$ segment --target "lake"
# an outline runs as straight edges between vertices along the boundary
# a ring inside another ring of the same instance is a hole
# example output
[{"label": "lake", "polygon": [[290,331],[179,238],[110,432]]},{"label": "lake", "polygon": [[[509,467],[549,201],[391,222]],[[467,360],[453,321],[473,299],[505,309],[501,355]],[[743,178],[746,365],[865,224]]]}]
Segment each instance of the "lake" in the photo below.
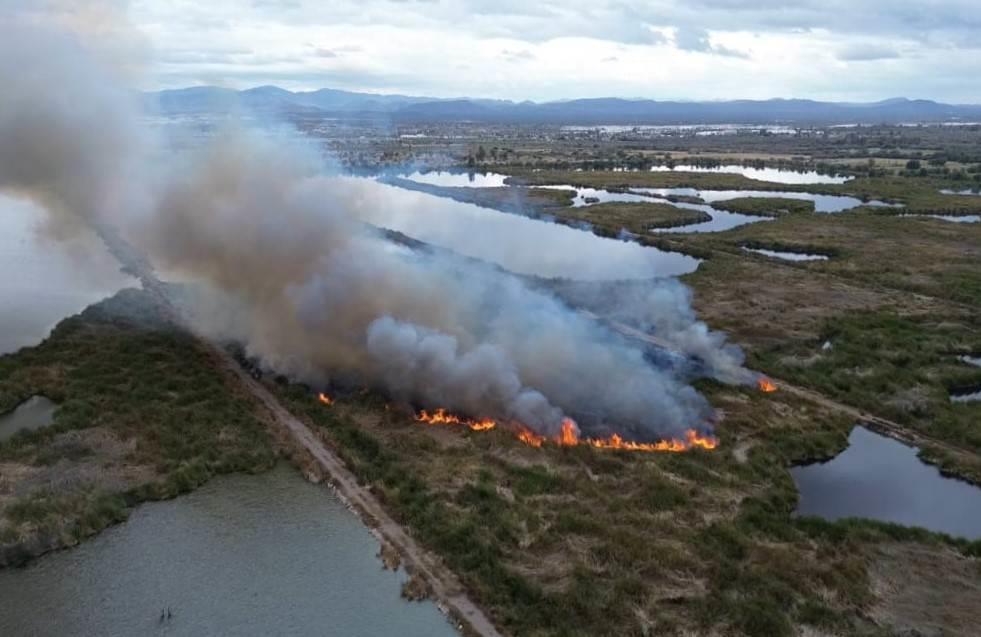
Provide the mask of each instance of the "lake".
[{"label": "lake", "polygon": [[400,175],[402,177],[416,182],[444,187],[506,187],[504,182],[508,175],[497,173],[477,173],[442,171],[416,171],[411,173]]},{"label": "lake", "polygon": [[[458,634],[432,603],[407,602],[399,596],[405,572],[383,571],[375,538],[327,487],[308,483],[293,469],[282,464],[267,474],[226,476],[215,479],[193,493],[170,501],[140,505],[125,524],[115,526],[74,548],[42,556],[23,569],[0,571],[0,635],[156,635],[179,636],[224,635],[321,635],[341,637],[374,637],[382,634],[409,637],[448,637]],[[170,607],[173,618],[160,622],[161,610]]]},{"label": "lake", "polygon": [[981,539],[981,489],[962,481],[942,476],[938,468],[920,461],[916,449],[857,425],[850,434],[848,448],[830,461],[795,467],[790,470],[801,496],[797,514],[817,516],[832,520],[852,517],[867,518],[909,526],[916,526],[970,539]]},{"label": "lake", "polygon": [[700,197],[706,204],[739,198],[781,198],[814,202],[816,213],[837,213],[846,211],[859,206],[892,207],[894,205],[875,200],[865,201],[854,197],[791,191],[720,190],[703,190],[692,188],[631,188],[635,192],[652,194],[664,197],[673,195],[678,196]]},{"label": "lake", "polygon": [[797,171],[788,169],[772,168],[757,168],[733,164],[714,166],[702,166],[687,164],[679,164],[672,167],[666,166],[655,166],[649,169],[653,172],[683,172],[739,174],[751,179],[777,183],[794,184],[843,184],[850,180],[850,177],[821,174],[816,171]]},{"label": "lake", "polygon": [[40,342],[62,318],[77,313],[92,303],[113,294],[124,286],[138,284],[135,280],[119,271],[119,265],[94,234],[83,232],[69,242],[57,242],[42,233],[46,213],[31,203],[0,195],[0,355]]},{"label": "lake", "polygon": [[634,242],[600,237],[589,232],[551,222],[502,212],[425,193],[404,189],[363,178],[325,178],[325,193],[338,184],[355,190],[347,197],[356,208],[355,213],[364,220],[377,226],[399,231],[421,241],[452,250],[460,254],[492,263],[512,272],[549,278],[562,277],[579,280],[616,280],[678,276],[695,270],[700,261],[689,256],[642,246]]}]

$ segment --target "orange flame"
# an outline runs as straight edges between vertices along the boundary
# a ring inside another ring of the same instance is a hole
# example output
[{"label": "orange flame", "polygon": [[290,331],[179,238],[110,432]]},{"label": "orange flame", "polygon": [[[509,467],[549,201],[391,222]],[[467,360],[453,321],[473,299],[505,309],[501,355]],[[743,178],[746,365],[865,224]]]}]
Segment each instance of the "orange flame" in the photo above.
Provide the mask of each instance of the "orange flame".
[{"label": "orange flame", "polygon": [[624,440],[619,434],[613,434],[607,438],[586,438],[584,443],[596,448],[634,451],[655,452],[684,452],[696,447],[701,449],[712,450],[718,446],[718,440],[711,436],[703,436],[694,430],[687,430],[684,440],[676,439],[663,440],[652,443],[643,443]]},{"label": "orange flame", "polygon": [[765,393],[769,393],[777,391],[777,386],[769,379],[765,377],[760,377],[757,382],[759,389]]},{"label": "orange flame", "polygon": [[560,435],[554,441],[561,446],[575,446],[579,444],[579,432],[578,427],[572,419],[566,418],[562,422]]},{"label": "orange flame", "polygon": [[466,426],[474,431],[485,431],[495,428],[496,424],[494,420],[488,419],[474,420],[462,418],[448,412],[445,409],[441,408],[432,413],[422,410],[416,417],[417,421],[432,425],[459,425]]},{"label": "orange flame", "polygon": [[526,427],[520,426],[517,432],[517,438],[524,443],[533,447],[541,447],[545,441],[545,437],[535,433]]},{"label": "orange flame", "polygon": [[334,404],[334,399],[322,392],[318,394],[318,400],[322,403],[328,406]]},{"label": "orange flame", "polygon": [[[711,436],[704,436],[693,430],[687,430],[684,439],[672,439],[649,443],[644,443],[624,440],[620,434],[613,434],[606,438],[581,438],[578,426],[573,419],[566,418],[562,421],[560,433],[552,438],[548,438],[519,423],[511,423],[508,427],[512,429],[518,440],[531,447],[540,448],[547,442],[551,442],[559,446],[572,447],[582,444],[601,449],[650,452],[683,452],[695,448],[710,450],[718,447],[718,440]],[[498,424],[492,419],[473,420],[461,417],[441,408],[431,412],[423,410],[415,417],[417,421],[432,425],[456,425],[465,426],[474,431],[483,431],[494,429]]]}]

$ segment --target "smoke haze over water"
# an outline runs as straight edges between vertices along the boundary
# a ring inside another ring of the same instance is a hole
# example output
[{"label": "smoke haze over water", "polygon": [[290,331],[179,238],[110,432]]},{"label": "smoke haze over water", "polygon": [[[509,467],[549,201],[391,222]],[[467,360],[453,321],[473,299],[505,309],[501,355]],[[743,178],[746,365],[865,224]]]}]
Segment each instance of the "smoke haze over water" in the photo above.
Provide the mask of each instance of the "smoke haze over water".
[{"label": "smoke haze over water", "polygon": [[[564,415],[575,416],[586,433],[617,431],[646,440],[680,436],[688,427],[703,428],[712,413],[707,402],[683,379],[650,364],[639,347],[544,292],[492,266],[437,253],[413,252],[393,244],[364,222],[364,211],[381,204],[363,182],[327,176],[317,149],[232,129],[176,161],[163,161],[140,124],[130,92],[71,39],[52,33],[0,30],[0,79],[6,88],[0,96],[0,188],[29,197],[47,209],[56,228],[70,231],[98,218],[114,224],[157,265],[199,283],[196,327],[210,338],[238,338],[270,368],[316,384],[336,378],[377,387],[396,397],[429,407],[443,406],[475,416],[520,420],[543,434],[556,434]],[[650,281],[622,310],[679,349],[705,360],[709,372],[731,381],[727,369],[741,370],[741,356],[695,319],[686,290],[674,280]],[[546,258],[550,245],[535,246]]]}]

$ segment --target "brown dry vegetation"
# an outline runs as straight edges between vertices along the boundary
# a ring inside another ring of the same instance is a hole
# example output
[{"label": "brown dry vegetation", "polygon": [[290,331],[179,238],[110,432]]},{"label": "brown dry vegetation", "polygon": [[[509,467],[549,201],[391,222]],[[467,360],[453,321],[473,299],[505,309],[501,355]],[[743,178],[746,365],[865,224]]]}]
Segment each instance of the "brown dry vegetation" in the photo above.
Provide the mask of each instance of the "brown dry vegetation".
[{"label": "brown dry vegetation", "polygon": [[[516,635],[888,635],[904,629],[967,636],[981,621],[981,545],[887,524],[793,518],[796,492],[786,466],[799,461],[830,456],[844,448],[854,418],[798,393],[767,394],[702,382],[701,388],[722,415],[719,450],[681,454],[624,453],[585,448],[527,448],[501,429],[483,433],[423,426],[376,394],[340,395],[334,408],[321,405],[307,387],[270,384],[292,411],[315,426],[412,535],[442,557],[505,633]],[[708,258],[688,278],[700,317],[747,348],[753,366],[847,404],[897,420],[902,426],[948,445],[925,453],[963,476],[981,478],[977,405],[950,405],[947,387],[976,379],[978,371],[956,362],[956,353],[981,352],[978,228],[859,211],[837,215],[798,213],[724,233],[659,237],[656,243]],[[65,322],[43,346],[0,359],[0,407],[8,408],[35,392],[62,402],[55,427],[0,444],[5,543],[44,528],[65,545],[125,516],[126,508],[143,497],[165,497],[193,487],[217,471],[255,470],[271,463],[270,444],[252,407],[188,338],[170,329],[143,329],[97,314]],[[568,193],[532,190],[543,198],[531,208],[611,230],[673,213],[658,203],[567,208]],[[712,175],[643,174],[644,184],[625,173],[571,173],[541,177],[540,183],[584,182],[588,185],[681,185],[763,188],[756,181]],[[852,192],[904,200],[923,211],[955,205],[967,212],[965,200],[932,195],[929,179],[902,189],[890,180],[851,183]],[[833,253],[829,262],[785,264],[740,250],[745,244]],[[516,194],[506,189],[442,189],[441,194],[505,210]],[[60,475],[79,476],[61,498],[48,495]]]},{"label": "brown dry vegetation", "polygon": [[[871,609],[894,606],[897,592],[871,586],[881,546],[899,546],[944,556],[965,573],[979,568],[977,560],[966,555],[979,547],[889,525],[856,522],[832,524],[791,518],[797,497],[786,466],[800,459],[829,456],[844,447],[852,420],[794,395],[709,385],[701,387],[724,415],[719,450],[672,454],[616,452],[589,448],[527,447],[503,429],[481,432],[419,424],[410,412],[369,394],[340,395],[332,408],[323,405],[299,385],[278,390],[293,412],[305,416],[337,449],[348,465],[418,540],[442,556],[505,633],[517,635],[734,634],[787,636],[806,629],[828,634],[888,635],[889,620],[870,621]],[[981,603],[969,604],[946,620],[951,627],[981,612]]]}]

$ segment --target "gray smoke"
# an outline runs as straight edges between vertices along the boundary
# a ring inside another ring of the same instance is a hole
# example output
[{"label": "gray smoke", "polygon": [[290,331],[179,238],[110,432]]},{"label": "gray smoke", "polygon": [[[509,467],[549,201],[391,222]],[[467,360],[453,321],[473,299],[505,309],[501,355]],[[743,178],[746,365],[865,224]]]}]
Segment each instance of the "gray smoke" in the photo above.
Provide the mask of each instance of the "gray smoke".
[{"label": "gray smoke", "polygon": [[[198,329],[212,338],[238,338],[270,368],[316,384],[338,379],[380,388],[394,397],[429,407],[441,406],[481,417],[516,419],[549,436],[556,433],[565,414],[576,417],[586,434],[619,432],[645,440],[679,436],[690,427],[706,429],[712,411],[703,397],[673,372],[650,365],[639,345],[576,311],[553,295],[493,267],[439,253],[416,252],[393,244],[362,220],[361,212],[374,206],[371,189],[356,181],[329,177],[317,151],[265,135],[229,130],[178,161],[153,161],[128,92],[107,85],[111,78],[76,45],[30,36],[10,40],[0,31],[0,60],[14,48],[16,63],[0,63],[0,81],[14,89],[0,94],[0,186],[26,194],[47,207],[58,221],[108,219],[164,269],[199,283],[202,300],[193,307]],[[674,281],[648,284],[649,295],[629,303],[633,320],[651,326],[677,349],[740,368],[738,355],[694,318],[686,291]]]},{"label": "gray smoke", "polygon": [[73,35],[35,27],[30,22],[17,20],[13,14],[0,24],[0,134],[0,188],[31,197],[55,216],[50,228],[62,236],[76,232],[103,212],[120,206],[122,197],[136,192],[127,185],[139,163],[133,155],[143,147],[134,94],[120,85],[117,75],[103,65],[92,63],[91,53]]}]

